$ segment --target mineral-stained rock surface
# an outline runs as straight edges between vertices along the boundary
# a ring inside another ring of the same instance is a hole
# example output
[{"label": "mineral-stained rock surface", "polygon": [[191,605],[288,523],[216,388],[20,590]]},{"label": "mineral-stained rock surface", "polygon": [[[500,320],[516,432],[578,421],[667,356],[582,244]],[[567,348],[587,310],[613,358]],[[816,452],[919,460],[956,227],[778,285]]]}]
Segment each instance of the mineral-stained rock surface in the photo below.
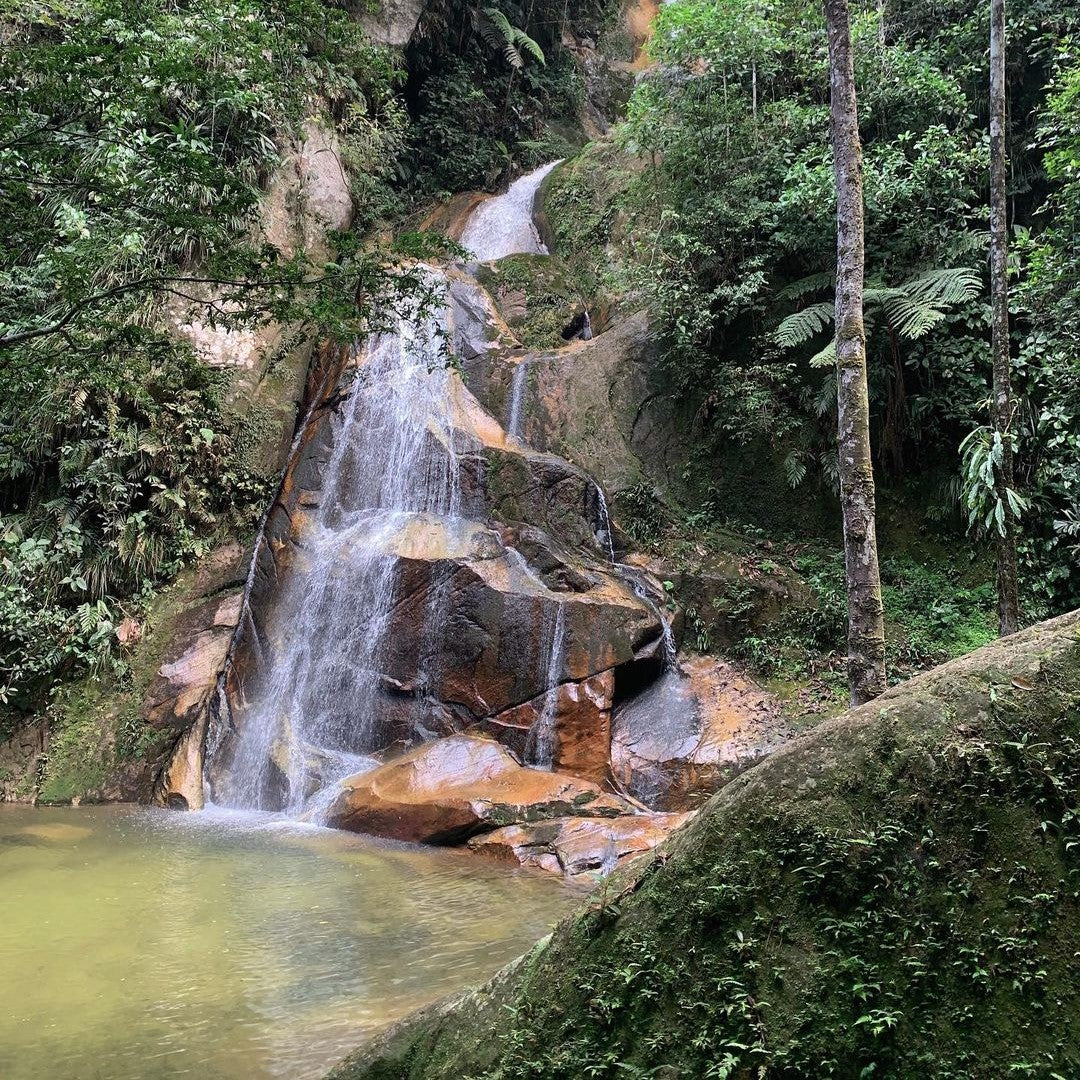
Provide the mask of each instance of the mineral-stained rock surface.
[{"label": "mineral-stained rock surface", "polygon": [[687,657],[681,661],[679,670],[668,673],[618,710],[614,723],[611,750],[612,773],[632,796],[655,809],[681,809],[701,802],[739,773],[788,740],[792,734],[780,717],[779,703],[729,664],[707,657]]},{"label": "mineral-stained rock surface", "polygon": [[570,816],[611,817],[634,812],[629,805],[588,782],[566,775],[523,767],[504,747],[492,740],[461,735],[429,742],[382,766],[342,782],[342,792],[328,812],[327,821],[332,826],[400,840],[425,843],[457,843],[477,833],[515,823]]},{"label": "mineral-stained rock surface", "polygon": [[499,860],[573,876],[591,873],[608,873],[621,863],[656,847],[675,829],[684,824],[693,815],[684,814],[640,814],[609,819],[593,818],[560,818],[529,824],[507,826],[469,840],[469,849]]}]

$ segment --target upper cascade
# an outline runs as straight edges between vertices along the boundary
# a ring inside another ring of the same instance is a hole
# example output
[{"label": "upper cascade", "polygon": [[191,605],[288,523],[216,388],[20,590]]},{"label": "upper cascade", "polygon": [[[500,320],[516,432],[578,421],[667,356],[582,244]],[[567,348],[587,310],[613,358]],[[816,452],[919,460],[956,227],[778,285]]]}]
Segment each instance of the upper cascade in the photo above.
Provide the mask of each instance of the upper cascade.
[{"label": "upper cascade", "polygon": [[561,163],[560,159],[544,165],[514,181],[505,193],[482,202],[470,216],[461,236],[461,244],[471,252],[477,261],[484,262],[497,260],[512,254],[525,253],[548,254],[533,220],[533,209],[538,189],[547,175]]}]

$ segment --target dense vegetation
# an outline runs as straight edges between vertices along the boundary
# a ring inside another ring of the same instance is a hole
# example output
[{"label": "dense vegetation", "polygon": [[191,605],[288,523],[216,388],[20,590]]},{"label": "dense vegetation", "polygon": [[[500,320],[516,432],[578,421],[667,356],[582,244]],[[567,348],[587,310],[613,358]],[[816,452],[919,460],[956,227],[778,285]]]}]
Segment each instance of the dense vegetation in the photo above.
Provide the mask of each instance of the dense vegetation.
[{"label": "dense vegetation", "polygon": [[[835,204],[828,127],[828,75],[821,7],[813,3],[683,2],[662,6],[650,50],[659,64],[638,83],[613,148],[596,147],[554,178],[547,199],[562,251],[618,295],[630,290],[651,303],[667,336],[667,369],[679,392],[698,401],[699,438],[692,499],[744,520],[755,515],[732,511],[728,470],[733,448],[766,445],[782,460],[796,506],[809,485],[819,501],[835,488],[835,385],[830,347]],[[971,1],[920,3],[857,9],[855,47],[866,188],[867,310],[875,465],[878,479],[949,528],[958,548],[967,522],[977,537],[994,527],[995,496],[985,480],[990,372],[987,237],[986,7]],[[1031,503],[1020,525],[1027,619],[1080,603],[1077,508],[1080,485],[1080,379],[1075,316],[1080,297],[1074,272],[1078,198],[1076,10],[1020,0],[1010,6],[1008,65],[1014,265],[1013,310],[1015,378],[1022,409],[1017,427],[1018,485]]]}]

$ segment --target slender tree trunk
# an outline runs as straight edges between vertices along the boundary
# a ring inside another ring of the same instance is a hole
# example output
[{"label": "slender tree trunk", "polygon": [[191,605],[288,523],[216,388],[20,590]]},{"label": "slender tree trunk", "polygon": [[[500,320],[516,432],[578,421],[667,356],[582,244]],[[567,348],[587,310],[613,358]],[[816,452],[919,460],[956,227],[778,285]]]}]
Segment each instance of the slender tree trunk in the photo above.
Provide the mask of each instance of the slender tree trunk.
[{"label": "slender tree trunk", "polygon": [[1015,520],[1007,498],[1007,490],[1014,488],[1014,476],[1011,431],[1013,415],[1008,307],[1007,259],[1008,252],[1005,129],[1005,0],[991,0],[990,53],[990,181],[991,195],[990,218],[994,427],[1002,442],[1001,462],[995,471],[996,494],[1004,510],[1003,525],[997,536],[997,572],[999,628],[1002,637],[1018,629],[1018,581]]},{"label": "slender tree trunk", "polygon": [[837,197],[837,263],[835,311],[838,403],[838,449],[849,622],[848,665],[852,704],[859,704],[878,696],[885,688],[885,645],[875,517],[875,489],[870,448],[865,329],[863,318],[864,232],[861,147],[859,138],[848,0],[825,0],[830,67],[832,136]]}]

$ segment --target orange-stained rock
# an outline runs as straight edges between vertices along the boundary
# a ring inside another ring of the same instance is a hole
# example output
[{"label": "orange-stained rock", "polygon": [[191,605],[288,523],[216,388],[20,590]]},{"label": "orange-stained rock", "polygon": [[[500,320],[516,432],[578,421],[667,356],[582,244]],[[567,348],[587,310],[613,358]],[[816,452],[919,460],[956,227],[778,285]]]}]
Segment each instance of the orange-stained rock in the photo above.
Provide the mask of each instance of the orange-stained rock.
[{"label": "orange-stained rock", "polygon": [[656,813],[605,819],[563,818],[529,824],[508,826],[472,839],[468,845],[471,850],[500,860],[573,876],[591,872],[608,873],[620,863],[652,849],[693,815],[689,813]]},{"label": "orange-stained rock", "polygon": [[610,668],[588,678],[563,683],[554,689],[518,706],[506,710],[477,725],[478,729],[491,734],[521,755],[525,752],[530,729],[540,721],[550,699],[554,695],[553,717],[554,742],[552,762],[555,770],[581,776],[600,784],[608,780],[611,739],[611,713],[614,688],[614,670]]},{"label": "orange-stained rock", "polygon": [[598,786],[574,777],[525,768],[498,742],[464,734],[432,741],[380,767],[341,782],[343,790],[327,813],[327,825],[409,842],[458,843],[479,832],[513,824],[567,816],[612,817],[633,811],[624,801],[601,791]]},{"label": "orange-stained rock", "polygon": [[728,663],[707,657],[682,658],[679,672],[671,672],[619,709],[613,722],[611,756],[612,774],[628,793],[656,810],[674,810],[691,808],[793,735],[781,717],[780,703]]}]

